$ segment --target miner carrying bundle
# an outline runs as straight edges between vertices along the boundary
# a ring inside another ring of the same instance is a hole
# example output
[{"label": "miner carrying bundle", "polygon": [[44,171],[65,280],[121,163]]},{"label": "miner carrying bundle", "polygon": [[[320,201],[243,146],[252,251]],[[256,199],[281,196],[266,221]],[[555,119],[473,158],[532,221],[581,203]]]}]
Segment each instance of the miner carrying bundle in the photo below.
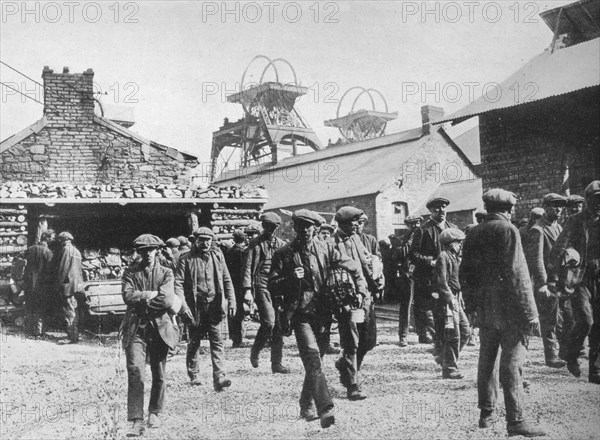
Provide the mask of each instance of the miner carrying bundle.
[{"label": "miner carrying bundle", "polygon": [[360,265],[340,253],[332,243],[314,239],[315,231],[321,220],[319,215],[309,210],[301,209],[294,212],[292,217],[296,238],[290,243],[275,252],[269,276],[269,290],[274,298],[280,298],[283,305],[282,324],[283,331],[294,331],[299,351],[305,370],[305,379],[300,398],[301,417],[308,421],[319,418],[323,429],[334,424],[334,406],[322,368],[321,356],[325,354],[328,345],[323,330],[324,316],[332,315],[331,300],[325,296],[325,286],[331,272],[337,269],[343,269],[349,273],[359,295],[363,297],[368,293]]}]

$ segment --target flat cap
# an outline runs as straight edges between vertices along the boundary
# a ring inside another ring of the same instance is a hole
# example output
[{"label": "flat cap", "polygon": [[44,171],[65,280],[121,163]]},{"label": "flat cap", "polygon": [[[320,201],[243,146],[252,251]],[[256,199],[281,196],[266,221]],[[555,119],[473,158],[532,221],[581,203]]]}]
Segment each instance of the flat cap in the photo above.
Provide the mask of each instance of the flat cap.
[{"label": "flat cap", "polygon": [[205,227],[201,227],[196,229],[193,233],[195,237],[210,238],[215,238],[215,234],[214,233],[210,228]]},{"label": "flat cap", "polygon": [[298,221],[302,221],[316,225],[320,225],[322,220],[324,220],[322,216],[313,211],[306,209],[300,209],[293,212],[292,217],[292,221],[294,222]]},{"label": "flat cap", "polygon": [[135,239],[133,243],[134,248],[138,249],[149,248],[156,248],[164,246],[164,242],[158,237],[154,235],[150,234],[142,234]]},{"label": "flat cap", "polygon": [[567,202],[567,199],[563,196],[560,195],[556,193],[548,193],[550,194],[546,194],[543,198],[543,201],[544,205],[555,204],[559,204],[563,206],[565,206]]},{"label": "flat cap", "polygon": [[484,193],[482,198],[485,203],[494,203],[504,205],[515,205],[517,201],[517,197],[514,193],[499,188],[491,189]]},{"label": "flat cap", "polygon": [[481,210],[477,210],[475,213],[475,217],[477,218],[481,218],[485,219],[487,215],[487,212]]},{"label": "flat cap", "polygon": [[428,201],[426,204],[427,209],[429,209],[432,207],[442,204],[448,205],[451,203],[446,198],[438,197],[437,197]]},{"label": "flat cap", "polygon": [[179,247],[180,243],[180,241],[176,238],[170,238],[166,241],[166,245],[171,248]]},{"label": "flat cap", "polygon": [[405,218],[405,222],[406,224],[410,224],[419,222],[423,221],[423,218],[420,216],[414,215],[410,215]]},{"label": "flat cap", "polygon": [[262,214],[258,219],[262,222],[270,223],[276,225],[280,225],[281,223],[281,217],[275,213],[271,212],[267,212]]},{"label": "flat cap", "polygon": [[595,180],[590,183],[585,189],[585,197],[591,197],[595,195],[600,194],[600,180]]},{"label": "flat cap", "polygon": [[253,221],[246,226],[245,231],[245,233],[260,233],[260,224],[255,221]]},{"label": "flat cap", "polygon": [[360,220],[364,221],[368,221],[368,216],[367,214],[363,212],[360,216],[359,219]]},{"label": "flat cap", "polygon": [[530,216],[535,216],[539,217],[543,216],[545,212],[544,209],[539,207],[534,207],[530,212]]},{"label": "flat cap", "polygon": [[66,231],[65,231],[58,233],[58,239],[63,241],[68,240],[74,240],[74,238],[72,234]]},{"label": "flat cap", "polygon": [[189,245],[189,239],[184,236],[180,236],[176,238],[178,240],[180,245],[182,246]]},{"label": "flat cap", "polygon": [[352,206],[343,206],[336,212],[335,219],[338,222],[346,222],[354,220],[359,218],[363,213],[363,211],[359,209]]},{"label": "flat cap", "polygon": [[579,195],[572,195],[567,198],[567,206],[572,206],[576,205],[580,203],[584,203],[585,199],[585,198]]},{"label": "flat cap", "polygon": [[441,233],[439,237],[440,242],[442,245],[446,245],[454,241],[461,240],[465,240],[465,235],[460,229],[454,228],[445,228]]},{"label": "flat cap", "polygon": [[324,223],[320,226],[320,230],[328,230],[333,233],[335,229],[336,228],[332,225],[327,223]]}]

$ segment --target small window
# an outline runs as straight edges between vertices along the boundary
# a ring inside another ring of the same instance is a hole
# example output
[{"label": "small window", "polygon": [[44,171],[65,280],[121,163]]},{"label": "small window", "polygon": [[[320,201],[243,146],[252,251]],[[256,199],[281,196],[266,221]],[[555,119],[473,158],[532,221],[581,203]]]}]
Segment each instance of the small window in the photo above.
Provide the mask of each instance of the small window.
[{"label": "small window", "polygon": [[392,205],[393,212],[392,215],[392,224],[397,225],[403,225],[408,214],[408,208],[406,202],[393,202]]}]

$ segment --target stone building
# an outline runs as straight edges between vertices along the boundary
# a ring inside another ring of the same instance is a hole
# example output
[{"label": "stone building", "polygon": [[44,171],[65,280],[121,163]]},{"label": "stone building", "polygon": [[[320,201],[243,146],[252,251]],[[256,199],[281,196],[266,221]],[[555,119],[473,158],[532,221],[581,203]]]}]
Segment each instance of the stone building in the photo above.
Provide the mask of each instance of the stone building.
[{"label": "stone building", "polygon": [[104,184],[123,185],[144,183],[163,184],[189,184],[190,171],[199,164],[196,157],[146,139],[122,125],[96,114],[93,85],[94,73],[91,68],[80,74],[71,74],[66,67],[61,74],[45,67],[42,73],[44,89],[44,109],[42,118],[20,132],[0,142],[0,165],[2,181],[37,182],[41,181],[68,182],[75,184]]},{"label": "stone building", "polygon": [[291,157],[277,163],[225,172],[214,181],[218,184],[240,184],[261,186],[267,189],[270,197],[264,209],[281,213],[284,221],[282,234],[286,239],[293,236],[289,211],[301,208],[307,208],[321,213],[329,221],[340,206],[353,205],[364,210],[370,218],[366,230],[382,239],[405,228],[404,221],[407,215],[419,212],[434,193],[448,198],[451,202],[449,208],[449,218],[462,226],[472,223],[474,212],[481,204],[481,181],[475,174],[470,160],[442,128],[431,128],[429,122],[443,116],[443,109],[425,105],[422,109],[422,127],[380,137],[343,145],[331,145],[324,150]]},{"label": "stone building", "polygon": [[584,0],[562,7],[553,9],[540,14],[553,32],[552,45],[500,84],[494,96],[482,97],[452,115],[439,119],[436,123],[451,121],[459,123],[473,117],[479,116],[481,165],[476,166],[476,173],[481,176],[484,190],[498,186],[514,192],[521,198],[516,208],[518,218],[526,217],[530,209],[540,205],[544,195],[549,192],[568,194],[583,194],[583,190],[590,181],[600,178],[600,25],[600,2]]}]

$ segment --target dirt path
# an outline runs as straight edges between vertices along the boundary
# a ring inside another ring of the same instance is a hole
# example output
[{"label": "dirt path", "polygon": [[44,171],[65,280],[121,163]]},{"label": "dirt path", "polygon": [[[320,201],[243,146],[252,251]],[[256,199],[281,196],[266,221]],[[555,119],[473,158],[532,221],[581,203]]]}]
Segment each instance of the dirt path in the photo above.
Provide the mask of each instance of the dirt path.
[{"label": "dirt path", "polygon": [[[267,352],[263,353],[259,369],[251,369],[248,359],[251,340],[247,339],[245,348],[226,351],[227,368],[234,385],[222,394],[212,390],[210,358],[208,354],[202,356],[201,375],[206,384],[198,387],[189,387],[186,372],[184,351],[170,359],[167,367],[168,387],[163,428],[146,433],[145,438],[185,439],[208,438],[324,438],[367,439],[383,438],[448,439],[506,438],[505,424],[501,422],[489,430],[477,429],[478,417],[476,383],[477,348],[467,347],[460,361],[465,379],[457,381],[444,381],[428,350],[429,346],[417,345],[401,348],[397,346],[396,326],[391,322],[380,322],[380,345],[365,358],[361,385],[369,398],[359,402],[348,402],[333,365],[335,356],[327,356],[325,362],[326,374],[337,408],[336,425],[323,431],[317,422],[307,423],[298,418],[298,399],[303,379],[303,368],[296,351],[294,338],[287,338],[283,361],[293,369],[291,375],[272,375]],[[22,337],[11,328],[4,327],[1,334],[0,437],[4,439],[54,438],[59,439],[103,438],[123,438],[126,427],[126,377],[124,356],[113,339],[104,346],[88,338],[78,345],[58,346],[50,341],[36,341]],[[531,422],[543,424],[555,439],[600,438],[600,387],[573,377],[565,370],[553,370],[544,366],[541,340],[533,339],[525,375],[533,383],[526,396],[526,411]],[[415,344],[415,335],[411,334],[410,344]],[[503,402],[499,402],[499,410],[503,415]],[[587,378],[587,363],[583,372]]]}]

